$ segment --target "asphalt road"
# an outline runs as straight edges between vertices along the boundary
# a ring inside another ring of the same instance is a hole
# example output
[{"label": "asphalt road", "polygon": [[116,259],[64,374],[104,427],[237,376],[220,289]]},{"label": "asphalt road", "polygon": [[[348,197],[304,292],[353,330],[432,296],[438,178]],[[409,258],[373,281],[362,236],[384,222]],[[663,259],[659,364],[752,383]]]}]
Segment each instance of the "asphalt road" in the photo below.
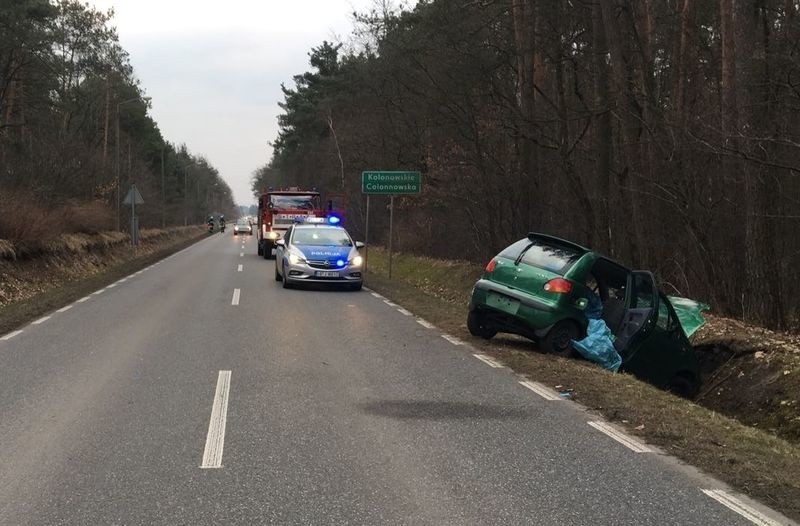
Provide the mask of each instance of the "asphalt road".
[{"label": "asphalt road", "polygon": [[587,423],[596,418],[564,400],[549,400],[524,386],[508,369],[490,367],[469,349],[367,291],[285,290],[273,279],[275,265],[255,255],[255,239],[240,240],[226,233],[201,242],[153,267],[0,340],[0,524],[416,524],[678,524],[729,525],[754,523],[701,490],[717,490],[715,481],[695,476],[657,452],[636,452]]}]

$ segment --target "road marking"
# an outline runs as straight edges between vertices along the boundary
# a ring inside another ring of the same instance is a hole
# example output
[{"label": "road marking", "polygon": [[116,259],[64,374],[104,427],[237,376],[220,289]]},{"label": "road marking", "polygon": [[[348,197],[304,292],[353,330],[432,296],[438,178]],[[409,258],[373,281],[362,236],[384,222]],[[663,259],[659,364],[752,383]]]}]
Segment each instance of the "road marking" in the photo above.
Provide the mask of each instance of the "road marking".
[{"label": "road marking", "polygon": [[443,334],[442,337],[454,345],[459,346],[464,345],[464,342],[453,336],[447,334]]},{"label": "road marking", "polygon": [[105,289],[100,289],[100,290],[93,292],[92,295],[98,295],[103,293],[104,291],[105,293]]},{"label": "road marking", "polygon": [[117,285],[117,283],[114,283],[109,285],[108,284],[107,289],[111,289],[116,287]]},{"label": "road marking", "polygon": [[493,368],[502,368],[505,366],[487,355],[477,353],[472,355],[473,356]]},{"label": "road marking", "polygon": [[371,295],[376,298],[378,298],[380,299],[384,297],[375,292],[371,292]]},{"label": "road marking", "polygon": [[409,311],[401,307],[400,307],[396,310],[402,314],[406,316],[412,316],[412,313]]},{"label": "road marking", "polygon": [[242,272],[243,270],[243,265],[241,264],[239,265],[238,266],[237,272],[238,270],[238,272]]},{"label": "road marking", "polygon": [[214,400],[209,425],[201,468],[220,468],[221,465],[224,443],[231,371],[219,371]]},{"label": "road marking", "polygon": [[242,252],[240,252],[240,257],[243,257],[244,255],[244,253]]},{"label": "road marking", "polygon": [[561,400],[560,396],[555,392],[539,383],[525,380],[527,381],[520,381],[519,383],[530,390],[547,400],[554,401]]},{"label": "road marking", "polygon": [[398,307],[400,306],[387,299],[383,299],[384,303],[391,307]]},{"label": "road marking", "polygon": [[726,492],[718,489],[713,490],[705,489],[700,490],[710,497],[757,525],[762,526],[779,526],[780,523],[771,519],[752,507]]},{"label": "road marking", "polygon": [[126,277],[121,279],[116,283],[120,284],[125,282],[130,278]]},{"label": "road marking", "polygon": [[22,330],[18,330],[7,334],[4,336],[0,337],[0,340],[5,341],[7,341],[15,337],[23,332]]},{"label": "road marking", "polygon": [[76,301],[76,303],[83,303],[89,300],[90,298],[90,296],[86,296]]},{"label": "road marking", "polygon": [[61,307],[63,308],[57,310],[56,312],[61,313],[65,312],[69,310],[74,306],[72,305],[67,305],[69,306]]},{"label": "road marking", "polygon": [[241,291],[237,288],[238,289],[234,289],[232,300],[232,305],[239,305]]},{"label": "road marking", "polygon": [[52,317],[49,315],[47,316],[45,316],[33,322],[32,321],[32,325],[38,325],[43,323]]},{"label": "road marking", "polygon": [[607,423],[600,421],[591,421],[587,424],[598,430],[637,453],[651,453],[654,451],[646,445],[634,438],[615,429]]},{"label": "road marking", "polygon": [[417,318],[416,320],[418,324],[419,324],[428,329],[434,329],[435,327],[434,325],[427,321],[421,318]]}]

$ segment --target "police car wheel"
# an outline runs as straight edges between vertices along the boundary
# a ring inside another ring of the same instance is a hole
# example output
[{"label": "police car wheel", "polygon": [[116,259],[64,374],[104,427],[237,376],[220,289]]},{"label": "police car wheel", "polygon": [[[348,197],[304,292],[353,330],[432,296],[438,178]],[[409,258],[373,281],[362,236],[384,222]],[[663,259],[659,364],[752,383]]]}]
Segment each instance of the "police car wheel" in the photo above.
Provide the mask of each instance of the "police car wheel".
[{"label": "police car wheel", "polygon": [[286,276],[286,268],[284,264],[283,269],[283,274],[282,285],[284,289],[288,289],[292,288],[292,286],[289,282],[288,278]]},{"label": "police car wheel", "polygon": [[362,283],[356,283],[358,284],[353,284],[349,286],[350,290],[354,291],[358,291],[362,290]]}]

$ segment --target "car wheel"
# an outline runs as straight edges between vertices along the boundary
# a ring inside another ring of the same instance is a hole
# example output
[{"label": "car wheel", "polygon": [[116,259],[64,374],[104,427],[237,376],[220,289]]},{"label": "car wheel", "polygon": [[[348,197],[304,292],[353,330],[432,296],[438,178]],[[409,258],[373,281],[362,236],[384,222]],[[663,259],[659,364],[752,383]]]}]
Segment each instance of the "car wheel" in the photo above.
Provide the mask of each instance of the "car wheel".
[{"label": "car wheel", "polygon": [[574,321],[568,320],[563,320],[554,325],[541,342],[541,346],[543,351],[559,356],[566,357],[571,357],[577,355],[571,344],[572,340],[576,340],[580,339],[581,329]]},{"label": "car wheel", "polygon": [[257,255],[261,256],[262,254],[263,256],[263,248],[261,243],[257,243]]},{"label": "car wheel", "polygon": [[362,290],[362,288],[363,284],[359,282],[360,283],[353,284],[349,286],[350,290],[354,291],[358,291]]},{"label": "car wheel", "polygon": [[699,383],[694,375],[686,370],[675,375],[670,381],[667,387],[667,390],[676,395],[684,398],[691,399],[696,395],[699,388]]},{"label": "car wheel", "polygon": [[288,289],[292,288],[292,286],[289,282],[289,280],[287,276],[286,269],[285,265],[281,268],[283,268],[283,273],[282,285],[284,289]]},{"label": "car wheel", "polygon": [[282,281],[283,279],[281,275],[278,271],[277,264],[275,267],[275,281]]},{"label": "car wheel", "polygon": [[467,326],[470,333],[474,336],[489,340],[496,335],[497,331],[487,324],[483,315],[477,311],[469,311],[467,319]]}]

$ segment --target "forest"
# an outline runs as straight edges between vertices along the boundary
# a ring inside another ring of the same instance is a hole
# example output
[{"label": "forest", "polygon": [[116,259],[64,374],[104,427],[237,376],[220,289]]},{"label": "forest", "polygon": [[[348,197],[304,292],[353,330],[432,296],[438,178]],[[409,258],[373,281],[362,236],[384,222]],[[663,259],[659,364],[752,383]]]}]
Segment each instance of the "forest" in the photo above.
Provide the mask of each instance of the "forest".
[{"label": "forest", "polygon": [[0,239],[31,244],[44,243],[63,233],[128,229],[127,207],[121,203],[134,182],[146,201],[138,210],[142,228],[203,223],[208,211],[233,212],[232,192],[215,168],[204,157],[166,140],[149,114],[150,100],[137,79],[113,26],[113,12],[101,12],[78,0],[1,0],[0,5]]},{"label": "forest", "polygon": [[[391,8],[384,2],[369,13],[354,15],[353,35],[340,43],[323,42],[309,52],[310,68],[286,85],[272,159],[253,173],[253,192],[272,186],[316,186],[347,199],[349,229],[363,238],[365,200],[359,187],[362,170],[419,170],[423,176],[422,195],[395,199],[395,246],[402,251],[481,263],[531,230],[555,234],[596,249],[633,268],[653,269],[666,292],[704,300],[720,313],[782,329],[800,330],[800,235],[800,64],[798,0],[421,0],[412,8]],[[387,243],[386,200],[372,198],[370,241]]]}]

